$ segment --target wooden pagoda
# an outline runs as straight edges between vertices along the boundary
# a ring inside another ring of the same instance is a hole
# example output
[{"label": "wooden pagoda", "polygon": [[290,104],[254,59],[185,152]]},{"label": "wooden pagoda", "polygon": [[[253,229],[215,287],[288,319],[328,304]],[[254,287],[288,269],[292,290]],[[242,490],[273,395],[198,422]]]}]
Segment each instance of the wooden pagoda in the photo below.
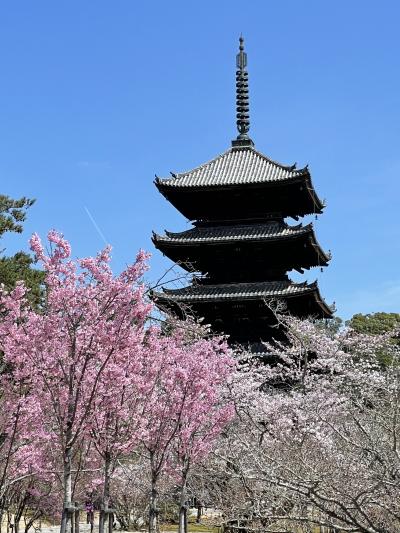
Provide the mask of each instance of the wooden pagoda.
[{"label": "wooden pagoda", "polygon": [[333,310],[321,297],[317,283],[293,283],[288,277],[287,272],[294,269],[303,274],[305,269],[327,266],[330,257],[318,244],[312,225],[290,225],[284,220],[289,217],[296,220],[305,215],[322,213],[324,205],[315,192],[308,167],[300,169],[278,163],[257,151],[248,135],[250,125],[249,117],[247,57],[240,37],[236,77],[237,111],[237,126],[239,134],[228,150],[214,159],[190,171],[172,175],[166,179],[156,178],[155,185],[168,201],[193,223],[193,229],[179,233],[153,234],[153,242],[156,248],[187,271],[195,273],[192,284],[184,288],[154,293],[153,297],[159,306],[167,308],[182,317],[189,312],[211,324],[214,331],[228,334],[232,342],[253,345],[277,335],[276,319],[268,303],[281,301],[289,313],[299,317],[331,318]]}]

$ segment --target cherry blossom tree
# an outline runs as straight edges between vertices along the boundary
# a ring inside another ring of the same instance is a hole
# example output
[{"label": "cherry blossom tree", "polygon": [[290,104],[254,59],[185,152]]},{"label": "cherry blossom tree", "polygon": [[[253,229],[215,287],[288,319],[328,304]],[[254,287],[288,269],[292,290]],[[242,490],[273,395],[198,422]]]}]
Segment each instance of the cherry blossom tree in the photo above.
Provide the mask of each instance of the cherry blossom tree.
[{"label": "cherry blossom tree", "polygon": [[[238,526],[260,527],[266,531],[290,531],[318,525],[342,531],[356,531],[372,533],[398,531],[400,527],[399,495],[400,491],[399,408],[400,379],[398,350],[386,335],[372,338],[347,329],[334,335],[327,335],[312,323],[289,318],[283,318],[290,342],[267,347],[275,362],[269,366],[261,365],[250,356],[243,362],[242,371],[232,389],[237,411],[236,419],[219,443],[218,449],[206,469],[209,475],[209,485],[213,484],[212,496],[216,505],[223,509],[227,521],[234,520]],[[392,363],[383,370],[378,356],[383,348],[391,352]]]},{"label": "cherry blossom tree", "polygon": [[[46,463],[44,450],[37,446],[40,436],[37,432],[36,414],[30,399],[31,388],[29,381],[25,379],[24,375],[12,371],[7,361],[3,361],[2,373],[0,379],[0,524],[3,515],[15,502],[15,497],[27,485],[31,484],[34,477],[39,482],[50,479],[52,475],[44,472]],[[0,312],[1,316],[0,327],[0,340],[13,324],[13,314],[24,294],[23,286],[18,285],[9,296],[2,287],[0,294]]]},{"label": "cherry blossom tree", "polygon": [[102,485],[102,509],[100,515],[99,532],[103,533],[106,519],[112,520],[112,514],[109,510],[111,498],[110,486],[116,469],[123,459],[129,459],[133,452],[138,450],[140,430],[143,424],[142,418],[147,415],[144,403],[146,392],[152,385],[147,374],[147,360],[151,359],[152,355],[147,348],[148,340],[156,331],[152,328],[139,331],[132,329],[130,339],[126,339],[127,347],[113,358],[113,362],[105,370],[99,380],[99,390],[95,400],[95,406],[93,410],[90,436],[95,449],[101,458],[103,474]]},{"label": "cherry blossom tree", "polygon": [[151,337],[148,342],[149,356],[146,360],[148,381],[151,385],[146,392],[144,404],[145,408],[140,439],[149,459],[151,484],[149,514],[149,532],[154,533],[159,530],[158,515],[158,483],[161,475],[167,468],[177,476],[175,468],[179,462],[179,480],[183,482],[182,495],[185,491],[187,474],[192,463],[203,454],[206,454],[213,439],[227,422],[231,413],[231,407],[223,406],[220,391],[222,382],[227,379],[233,363],[225,342],[221,338],[210,339],[188,338],[186,327],[182,326],[176,328],[167,336],[160,333]]},{"label": "cherry blossom tree", "polygon": [[26,288],[21,283],[10,293],[2,292],[0,302],[4,316],[0,329],[1,349],[10,371],[4,399],[12,408],[4,421],[7,430],[3,448],[9,450],[4,472],[8,471],[11,458],[19,467],[19,475],[48,475],[60,481],[63,502],[61,532],[65,533],[71,521],[75,499],[88,487],[102,485],[101,533],[111,500],[110,486],[115,469],[138,448],[148,454],[151,489],[149,529],[158,530],[157,494],[160,477],[168,471],[179,477],[181,484],[181,508],[184,508],[186,482],[190,466],[208,453],[211,445],[232,414],[232,408],[222,396],[222,389],[234,365],[225,341],[218,338],[203,339],[196,325],[175,327],[170,334],[153,327],[144,327],[152,305],[146,301],[140,279],[146,268],[146,254],[140,252],[135,263],[118,276],[113,276],[109,265],[110,249],[104,249],[97,257],[72,261],[70,244],[56,231],[48,233],[50,250],[47,254],[38,236],[32,236],[31,246],[46,275],[46,301],[39,311],[29,307]]},{"label": "cherry blossom tree", "polygon": [[107,248],[96,257],[72,261],[70,244],[57,232],[52,231],[47,235],[52,250],[47,254],[38,236],[34,235],[31,240],[31,247],[45,270],[47,294],[45,306],[39,313],[27,307],[27,294],[22,284],[8,295],[3,293],[1,303],[6,309],[7,319],[1,323],[1,348],[4,353],[4,360],[12,368],[13,376],[20,381],[26,382],[30,392],[26,401],[30,411],[35,414],[36,439],[49,443],[55,463],[51,466],[55,470],[62,468],[63,507],[61,529],[64,533],[71,518],[73,483],[73,462],[82,439],[89,438],[92,430],[93,414],[103,374],[115,370],[115,380],[121,375],[116,370],[136,335],[141,336],[150,307],[144,298],[144,288],[139,281],[146,267],[146,256],[142,251],[138,254],[136,262],[114,278],[109,265],[111,251]]},{"label": "cherry blossom tree", "polygon": [[226,384],[235,369],[235,363],[231,356],[227,353],[225,345],[221,345],[219,340],[215,341],[202,339],[195,343],[195,361],[186,361],[187,366],[185,380],[177,382],[177,386],[181,388],[181,393],[185,398],[185,402],[181,404],[181,409],[178,416],[180,422],[176,437],[173,441],[172,457],[179,476],[180,491],[179,512],[179,533],[187,533],[187,483],[191,468],[205,458],[210,452],[214,443],[228,423],[234,416],[234,405],[228,398],[226,392]]}]

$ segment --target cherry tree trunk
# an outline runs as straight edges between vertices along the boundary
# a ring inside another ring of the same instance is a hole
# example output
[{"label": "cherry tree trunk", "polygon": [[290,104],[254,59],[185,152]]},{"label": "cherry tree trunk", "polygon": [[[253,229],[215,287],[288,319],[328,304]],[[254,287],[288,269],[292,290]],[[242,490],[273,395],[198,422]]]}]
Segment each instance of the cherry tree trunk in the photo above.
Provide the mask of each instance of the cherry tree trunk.
[{"label": "cherry tree trunk", "polygon": [[101,509],[99,515],[99,533],[104,533],[105,524],[106,516],[104,509]]},{"label": "cherry tree trunk", "polygon": [[27,497],[26,494],[15,510],[14,519],[14,533],[19,533],[19,530],[20,522],[24,513],[26,506]]},{"label": "cherry tree trunk", "polygon": [[151,451],[150,454],[151,478],[151,487],[149,507],[149,533],[159,533],[159,517],[158,500],[158,496],[157,483],[159,475],[159,468],[156,464],[154,451]]},{"label": "cherry tree trunk", "polygon": [[65,451],[64,458],[64,467],[63,484],[64,494],[63,507],[62,518],[61,522],[60,533],[67,533],[68,525],[71,524],[71,514],[70,510],[72,498],[72,447],[67,447]]},{"label": "cherry tree trunk", "polygon": [[111,458],[109,452],[106,452],[104,457],[105,461],[104,466],[104,485],[102,503],[102,509],[100,513],[99,528],[99,533],[104,533],[105,529],[105,524],[108,516],[109,523],[109,527],[108,529],[111,533],[112,529],[112,518],[108,511],[109,511],[110,497],[110,488],[111,466]]},{"label": "cherry tree trunk", "polygon": [[78,507],[78,502],[76,502],[75,505],[76,511],[75,509],[74,522],[75,522],[74,529],[75,533],[80,533],[80,525],[79,527],[80,521],[80,511]]},{"label": "cherry tree trunk", "polygon": [[187,511],[187,506],[184,504],[180,506],[179,515],[179,520],[178,533],[187,533],[188,528]]},{"label": "cherry tree trunk", "polygon": [[158,491],[156,487],[156,478],[152,477],[152,483],[150,496],[149,515],[149,533],[159,533],[159,521],[158,498]]},{"label": "cherry tree trunk", "polygon": [[183,481],[180,493],[180,501],[179,518],[178,533],[187,533],[188,529],[187,508],[187,496],[186,491],[187,477],[187,473],[184,473]]}]

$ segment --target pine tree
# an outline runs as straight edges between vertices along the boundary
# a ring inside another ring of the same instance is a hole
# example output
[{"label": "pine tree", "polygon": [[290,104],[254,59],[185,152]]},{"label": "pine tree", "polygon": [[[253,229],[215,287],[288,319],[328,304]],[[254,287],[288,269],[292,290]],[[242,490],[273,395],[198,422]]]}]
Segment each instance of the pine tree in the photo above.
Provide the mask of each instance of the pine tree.
[{"label": "pine tree", "polygon": [[[31,304],[36,307],[40,306],[43,296],[44,287],[43,284],[44,277],[42,272],[34,267],[34,260],[30,255],[22,251],[18,252],[12,256],[3,256],[4,250],[0,248],[0,284],[4,284],[5,288],[9,290],[15,287],[16,282],[23,280],[29,291],[29,299]],[[35,200],[24,197],[16,200],[4,195],[0,195],[0,239],[4,234],[9,232],[16,233],[22,233],[23,229],[23,223],[26,219],[27,210],[34,204]]]}]

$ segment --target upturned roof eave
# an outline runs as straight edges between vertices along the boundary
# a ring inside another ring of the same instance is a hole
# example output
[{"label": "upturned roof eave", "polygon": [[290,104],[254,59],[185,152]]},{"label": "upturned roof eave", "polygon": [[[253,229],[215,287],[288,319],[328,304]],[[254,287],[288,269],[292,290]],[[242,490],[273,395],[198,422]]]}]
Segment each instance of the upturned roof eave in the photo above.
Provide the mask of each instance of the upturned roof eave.
[{"label": "upturned roof eave", "polygon": [[163,194],[163,191],[175,191],[177,190],[187,192],[193,190],[206,190],[225,189],[229,189],[246,186],[252,186],[267,185],[271,186],[299,181],[303,178],[307,178],[310,174],[307,168],[304,168],[295,175],[277,179],[271,179],[259,180],[216,183],[181,185],[176,184],[173,179],[164,179],[157,177],[154,179],[154,183],[158,190]]},{"label": "upturned roof eave", "polygon": [[282,235],[243,236],[227,237],[191,238],[179,237],[189,232],[174,233],[166,232],[168,234],[164,236],[153,232],[152,241],[155,247],[167,255],[167,251],[173,249],[188,248],[199,246],[236,245],[241,242],[250,243],[265,244],[283,241],[294,241],[298,239],[309,237],[310,246],[314,249],[318,259],[312,266],[315,267],[326,267],[331,259],[331,255],[323,250],[316,238],[312,223],[302,227],[300,231]]},{"label": "upturned roof eave", "polygon": [[175,186],[162,182],[159,177],[154,182],[160,193],[180,211],[179,205],[175,205],[175,201],[182,195],[191,194],[198,192],[223,192],[237,189],[246,190],[265,188],[274,188],[294,185],[299,183],[304,185],[310,200],[311,208],[304,213],[300,213],[299,217],[305,214],[322,214],[325,205],[314,189],[309,171],[305,170],[305,172],[296,176],[278,180],[268,180],[262,181],[260,180],[248,181],[241,183],[221,183],[202,185],[180,186]]},{"label": "upturned roof eave", "polygon": [[325,318],[332,318],[335,311],[335,306],[334,304],[330,306],[322,297],[321,295],[318,287],[317,286],[314,295],[315,293],[315,298],[316,302],[323,310],[326,316]]},{"label": "upturned roof eave", "polygon": [[[260,286],[267,284],[260,282],[240,283],[236,283],[212,285],[191,285],[182,289],[171,289],[163,288],[163,293],[157,293],[157,296],[177,301],[194,300],[204,301],[208,300],[213,301],[230,299],[234,300],[253,299],[258,300],[268,298],[281,297],[285,298],[303,295],[318,288],[317,281],[307,284],[306,282],[298,283],[286,282],[281,289],[261,290]],[[225,293],[215,294],[210,293],[209,291],[215,289],[225,290]],[[228,293],[229,289],[234,290],[240,288],[242,291],[235,293]],[[190,294],[191,289],[200,293],[198,294]],[[296,289],[292,292],[284,292],[290,289]],[[275,282],[268,282],[268,284],[275,285]],[[243,293],[247,290],[247,294]]]},{"label": "upturned roof eave", "polygon": [[326,206],[324,202],[319,198],[318,194],[317,194],[312,182],[311,174],[307,171],[307,173],[305,176],[308,183],[308,187],[307,188],[314,205],[315,209],[313,214],[321,214],[323,210]]},{"label": "upturned roof eave", "polygon": [[249,242],[265,242],[285,240],[294,240],[300,237],[313,236],[315,241],[315,237],[311,223],[305,226],[300,225],[283,229],[289,229],[291,233],[284,233],[282,234],[276,233],[260,235],[242,234],[238,233],[231,236],[217,237],[191,237],[189,232],[194,230],[188,230],[180,233],[166,232],[166,235],[161,235],[153,232],[152,240],[156,247],[157,244],[176,246],[189,246],[206,244],[206,245],[219,243],[224,244],[237,243],[242,241]]},{"label": "upturned roof eave", "polygon": [[311,244],[314,248],[319,258],[320,256],[321,260],[322,261],[315,265],[316,266],[324,267],[327,266],[332,257],[330,253],[331,252],[326,253],[321,246],[316,237],[313,227],[312,223],[310,223],[311,229],[310,234]]}]

